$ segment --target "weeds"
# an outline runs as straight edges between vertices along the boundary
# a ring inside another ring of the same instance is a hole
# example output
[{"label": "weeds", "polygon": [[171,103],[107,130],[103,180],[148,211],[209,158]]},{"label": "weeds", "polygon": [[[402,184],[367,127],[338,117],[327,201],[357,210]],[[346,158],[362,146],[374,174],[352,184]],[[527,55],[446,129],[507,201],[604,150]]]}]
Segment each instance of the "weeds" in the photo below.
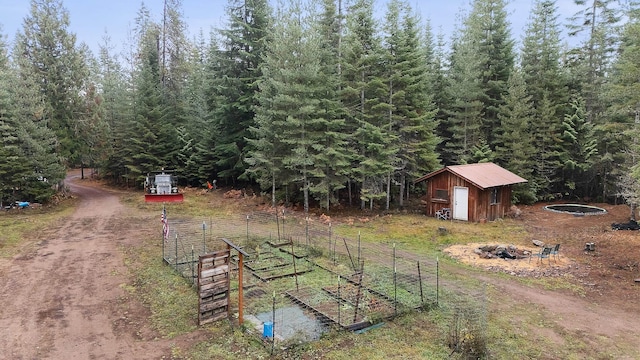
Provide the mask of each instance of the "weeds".
[{"label": "weeds", "polygon": [[0,210],[0,244],[0,258],[9,258],[14,256],[23,251],[28,251],[29,247],[34,245],[45,235],[54,229],[56,225],[61,222],[73,212],[76,201],[69,199],[54,207],[49,208],[16,210],[5,211]]}]

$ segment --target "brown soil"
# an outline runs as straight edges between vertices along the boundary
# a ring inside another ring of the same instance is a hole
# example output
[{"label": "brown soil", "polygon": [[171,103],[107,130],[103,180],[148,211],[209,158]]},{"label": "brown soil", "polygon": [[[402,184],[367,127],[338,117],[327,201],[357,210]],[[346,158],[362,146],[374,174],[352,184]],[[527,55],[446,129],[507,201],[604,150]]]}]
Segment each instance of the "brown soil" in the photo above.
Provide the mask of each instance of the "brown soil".
[{"label": "brown soil", "polygon": [[[502,294],[503,306],[530,304],[533,311],[544,310],[553,323],[552,327],[540,327],[537,334],[563,344],[563,333],[583,338],[587,343],[593,342],[596,347],[600,344],[624,350],[630,354],[624,358],[635,359],[640,357],[640,345],[637,341],[640,331],[640,325],[636,319],[640,313],[640,284],[633,280],[640,278],[639,264],[640,254],[640,231],[611,230],[611,223],[626,223],[629,219],[629,207],[625,205],[591,204],[608,210],[606,215],[575,216],[543,210],[544,204],[522,207],[522,215],[517,221],[522,223],[529,237],[526,244],[517,244],[518,249],[524,247],[537,252],[532,240],[539,240],[549,244],[561,243],[560,259],[539,261],[535,258],[531,260],[480,259],[472,250],[481,244],[471,244],[450,247],[445,251],[462,262],[496,272],[502,272],[519,277],[560,277],[576,286],[579,291],[548,290],[526,286],[519,282],[479,274],[477,278],[492,285]],[[585,251],[585,243],[595,243],[595,251]],[[594,348],[591,354],[600,352]]]},{"label": "brown soil", "polygon": [[[74,214],[63,223],[39,235],[37,244],[14,258],[0,261],[0,359],[152,359],[171,358],[171,347],[188,348],[203,338],[198,332],[170,340],[162,339],[150,326],[148,309],[123,289],[133,281],[123,261],[122,247],[137,245],[139,231],[148,232],[157,228],[156,215],[146,226],[128,214],[116,195],[98,187],[77,181],[78,172],[72,173],[67,183],[81,201]],[[488,283],[504,295],[499,305],[492,302],[492,307],[528,304],[536,311],[545,310],[554,327],[540,327],[537,334],[562,344],[567,333],[583,338],[594,337],[601,344],[628,349],[632,352],[627,358],[640,358],[638,310],[640,287],[633,280],[640,277],[638,262],[640,258],[639,231],[611,231],[611,222],[627,222],[629,207],[595,204],[609,211],[605,215],[580,217],[543,211],[541,205],[522,207],[523,214],[517,221],[522,223],[530,237],[525,244],[516,245],[534,248],[530,241],[536,239],[550,244],[561,243],[560,259],[556,262],[546,260],[541,264],[536,260],[485,260],[474,258],[469,252],[472,246],[448,249],[460,258],[493,271],[502,271],[515,275],[513,279],[492,276],[490,272],[470,275]],[[563,276],[584,289],[583,293],[559,290],[548,290],[528,286],[515,280],[518,276]],[[595,242],[596,252],[584,252],[585,242]]]},{"label": "brown soil", "polygon": [[72,172],[65,182],[81,200],[74,214],[63,223],[38,236],[39,242],[13,259],[0,261],[0,355],[0,359],[151,359],[170,358],[172,346],[188,340],[182,339],[162,340],[149,328],[148,310],[124,290],[124,285],[131,282],[121,251],[123,245],[133,245],[138,238],[135,233],[141,230],[139,226],[127,226],[127,213],[115,194],[78,180],[80,172]]}]

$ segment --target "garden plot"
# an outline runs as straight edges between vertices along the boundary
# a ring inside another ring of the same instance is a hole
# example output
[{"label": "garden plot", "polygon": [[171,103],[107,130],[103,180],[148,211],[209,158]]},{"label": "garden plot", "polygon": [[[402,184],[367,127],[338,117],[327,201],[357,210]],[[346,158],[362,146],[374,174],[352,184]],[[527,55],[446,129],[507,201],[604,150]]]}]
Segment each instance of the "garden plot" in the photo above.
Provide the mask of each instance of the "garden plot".
[{"label": "garden plot", "polygon": [[253,275],[263,281],[267,281],[304,274],[313,270],[313,265],[304,259],[304,257],[295,253],[295,249],[285,252],[279,247],[274,247],[264,244],[258,247],[256,252],[251,255],[253,259],[245,263],[245,267],[251,271]]}]

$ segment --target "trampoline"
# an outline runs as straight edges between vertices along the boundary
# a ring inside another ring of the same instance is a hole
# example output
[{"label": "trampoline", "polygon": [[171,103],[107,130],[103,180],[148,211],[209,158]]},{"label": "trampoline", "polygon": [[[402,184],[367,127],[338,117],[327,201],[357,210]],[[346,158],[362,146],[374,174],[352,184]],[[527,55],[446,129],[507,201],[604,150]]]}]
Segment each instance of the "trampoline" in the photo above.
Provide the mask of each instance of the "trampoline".
[{"label": "trampoline", "polygon": [[579,204],[555,204],[544,206],[544,209],[550,211],[560,213],[564,213],[576,215],[602,215],[608,212],[604,209],[599,207]]}]

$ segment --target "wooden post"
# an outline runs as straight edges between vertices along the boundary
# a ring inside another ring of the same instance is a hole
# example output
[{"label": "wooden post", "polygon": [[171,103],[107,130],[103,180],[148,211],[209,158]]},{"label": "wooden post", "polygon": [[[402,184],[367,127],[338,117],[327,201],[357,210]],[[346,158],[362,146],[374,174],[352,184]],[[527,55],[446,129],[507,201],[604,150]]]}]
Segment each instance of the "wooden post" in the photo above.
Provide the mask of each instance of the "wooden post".
[{"label": "wooden post", "polygon": [[238,313],[239,318],[238,319],[240,327],[243,323],[243,257],[244,257],[242,252],[239,252],[238,273],[239,280],[238,294],[239,298]]},{"label": "wooden post", "polygon": [[[227,244],[227,249],[229,250],[232,248],[238,251],[239,256],[238,261],[238,280],[239,284],[238,289],[238,297],[239,295],[238,304],[238,313],[239,325],[243,325],[243,280],[244,256],[250,256],[238,246],[234,244],[225,238],[220,239]],[[231,307],[229,305],[228,309],[229,313],[231,311]]]}]

